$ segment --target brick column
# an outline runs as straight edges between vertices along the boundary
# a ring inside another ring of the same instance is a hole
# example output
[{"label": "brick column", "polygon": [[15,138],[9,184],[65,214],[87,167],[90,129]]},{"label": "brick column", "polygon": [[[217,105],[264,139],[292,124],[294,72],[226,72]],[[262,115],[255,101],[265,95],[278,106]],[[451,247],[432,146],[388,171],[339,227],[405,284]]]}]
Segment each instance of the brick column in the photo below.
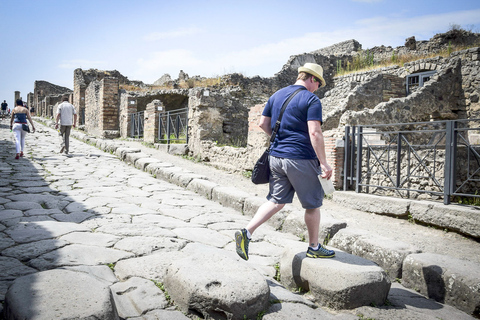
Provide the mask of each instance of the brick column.
[{"label": "brick column", "polygon": [[333,137],[324,137],[325,141],[325,146],[327,161],[333,169],[332,182],[336,188],[341,188],[343,185],[343,176],[344,154],[344,147],[343,140]]},{"label": "brick column", "polygon": [[144,136],[143,138],[145,142],[150,143],[155,143],[157,138],[159,126],[159,114],[165,111],[165,107],[160,100],[153,100],[151,103],[147,104],[144,115]]}]

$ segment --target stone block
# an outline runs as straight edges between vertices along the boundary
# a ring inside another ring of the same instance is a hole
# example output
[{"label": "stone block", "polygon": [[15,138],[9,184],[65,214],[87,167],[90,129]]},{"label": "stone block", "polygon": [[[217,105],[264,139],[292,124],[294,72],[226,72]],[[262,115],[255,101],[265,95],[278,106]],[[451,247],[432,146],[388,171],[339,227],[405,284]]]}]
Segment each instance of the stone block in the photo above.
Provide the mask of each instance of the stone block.
[{"label": "stone block", "polygon": [[401,283],[406,287],[413,289],[426,296],[439,302],[447,304],[474,316],[480,316],[480,265],[473,262],[458,259],[443,255],[427,253],[408,255],[403,264],[404,275]]},{"label": "stone block", "polygon": [[342,229],[331,240],[329,244],[344,251],[369,260],[374,262],[384,269],[392,281],[398,278],[402,278],[402,267],[404,259],[410,254],[421,252],[419,250],[406,243],[400,241],[396,241],[361,230],[357,229],[353,230],[349,229]]},{"label": "stone block", "polygon": [[122,160],[124,160],[127,153],[137,153],[142,151],[140,149],[124,147],[121,147],[116,149],[115,154],[118,157]]},{"label": "stone block", "polygon": [[[412,201],[398,198],[390,197],[385,202],[385,197],[360,193],[355,193],[351,191],[345,191],[343,192],[335,192],[333,196],[333,201],[340,204],[344,205],[353,209],[380,214],[390,215],[402,217],[403,216],[407,216],[410,205]],[[352,197],[352,192],[355,196],[353,201]]]},{"label": "stone block", "polygon": [[414,219],[425,223],[434,225],[468,235],[475,238],[480,238],[480,219],[478,219],[479,213],[478,208],[451,204],[447,206],[441,203],[437,203],[432,201],[413,201],[410,206],[410,213]]},{"label": "stone block", "polygon": [[212,191],[212,200],[221,204],[222,205],[232,208],[240,212],[243,212],[244,202],[246,198],[250,197],[250,194],[239,190],[239,189],[231,187],[224,187],[218,186],[220,187],[215,187]]},{"label": "stone block", "polygon": [[378,306],[383,305],[388,295],[391,283],[383,269],[371,261],[337,250],[335,258],[323,259],[315,259],[306,257],[305,244],[300,242],[296,244],[291,243],[286,249],[280,261],[281,283],[292,289],[301,288],[306,291],[310,291],[318,305],[335,309],[350,309],[373,304]]},{"label": "stone block", "polygon": [[18,319],[96,319],[115,320],[119,319],[113,301],[109,287],[110,283],[100,280],[85,273],[58,269],[36,273],[18,278],[13,283],[6,294],[4,310],[5,318],[9,320]]},{"label": "stone block", "polygon": [[187,155],[188,153],[188,145],[186,144],[171,144],[169,145],[168,146],[168,152],[169,154],[180,155]]},{"label": "stone block", "polygon": [[[265,278],[257,271],[247,265],[204,246],[204,249],[197,245],[195,252],[184,258],[174,261],[168,268],[164,283],[166,289],[181,311],[186,312],[197,312],[205,318],[241,320],[245,318],[250,319],[255,319],[259,313],[267,309],[269,302],[270,290]],[[195,272],[192,272],[192,266],[195,266]]]},{"label": "stone block", "polygon": [[135,165],[135,162],[139,159],[144,158],[148,158],[149,156],[149,155],[142,152],[128,152],[130,153],[126,153],[124,158],[122,159],[127,163],[133,165]]},{"label": "stone block", "polygon": [[140,316],[150,310],[157,309],[164,309],[168,304],[164,294],[161,289],[157,287],[153,281],[152,281],[137,277],[133,277],[124,282],[119,282],[114,284],[110,287],[112,294],[119,316],[124,319],[134,317]]},{"label": "stone block", "polygon": [[174,172],[170,177],[169,181],[174,184],[182,187],[185,188],[188,186],[193,179],[207,179],[207,177],[199,174],[192,173],[192,172],[185,171],[183,172]]},{"label": "stone block", "polygon": [[150,164],[153,163],[157,163],[161,162],[161,161],[155,158],[148,157],[146,158],[141,158],[135,161],[135,167],[143,171],[146,171],[146,167]]},{"label": "stone block", "polygon": [[187,187],[188,190],[194,191],[194,192],[207,198],[207,199],[211,199],[212,197],[212,191],[216,186],[217,188],[218,184],[202,178],[195,178],[190,181],[190,182]]}]

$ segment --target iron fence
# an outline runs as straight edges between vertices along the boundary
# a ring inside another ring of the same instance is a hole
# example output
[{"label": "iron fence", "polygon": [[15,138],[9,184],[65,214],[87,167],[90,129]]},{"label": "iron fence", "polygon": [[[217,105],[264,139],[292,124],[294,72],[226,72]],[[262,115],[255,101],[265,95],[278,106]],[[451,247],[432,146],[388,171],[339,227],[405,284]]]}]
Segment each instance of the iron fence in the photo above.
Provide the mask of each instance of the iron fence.
[{"label": "iron fence", "polygon": [[188,143],[188,108],[182,108],[184,109],[179,109],[158,114],[159,115],[158,141],[161,143]]},{"label": "iron fence", "polygon": [[453,196],[480,198],[478,191],[480,187],[480,118],[469,120],[457,120],[359,126],[345,127],[345,138],[344,190],[350,190],[354,188],[356,192],[363,192],[381,194],[392,194],[405,198],[410,198],[413,193],[423,193],[443,197],[444,203],[449,204]]},{"label": "iron fence", "polygon": [[134,138],[138,138],[143,137],[144,133],[144,111],[140,111],[132,114],[131,117],[130,137]]}]

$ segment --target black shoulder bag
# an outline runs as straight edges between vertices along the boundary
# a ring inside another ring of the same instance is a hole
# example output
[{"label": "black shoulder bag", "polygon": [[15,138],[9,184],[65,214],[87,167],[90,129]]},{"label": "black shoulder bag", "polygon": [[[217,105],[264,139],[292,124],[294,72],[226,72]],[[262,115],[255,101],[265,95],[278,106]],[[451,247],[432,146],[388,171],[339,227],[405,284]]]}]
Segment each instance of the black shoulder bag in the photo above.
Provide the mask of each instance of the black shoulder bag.
[{"label": "black shoulder bag", "polygon": [[293,92],[290,96],[284,103],[281,110],[270,139],[270,142],[268,147],[257,161],[252,171],[252,175],[251,180],[254,184],[264,184],[269,182],[270,171],[269,162],[269,154],[271,146],[274,141],[282,119],[284,111],[289,103],[298,92],[306,88],[300,88]]}]

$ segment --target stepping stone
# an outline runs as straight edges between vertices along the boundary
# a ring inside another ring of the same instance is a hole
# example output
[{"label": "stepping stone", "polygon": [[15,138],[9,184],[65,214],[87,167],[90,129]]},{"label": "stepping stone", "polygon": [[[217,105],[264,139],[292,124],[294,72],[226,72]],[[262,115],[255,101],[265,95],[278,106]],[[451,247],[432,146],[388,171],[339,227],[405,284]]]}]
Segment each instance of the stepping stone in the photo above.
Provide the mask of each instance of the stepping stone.
[{"label": "stepping stone", "polygon": [[387,238],[373,234],[364,230],[357,229],[353,230],[349,229],[343,229],[338,232],[329,243],[332,246],[340,249],[349,253],[372,261],[376,263],[386,271],[392,281],[402,277],[402,267],[404,259],[410,254],[420,252],[420,250],[404,242]]},{"label": "stepping stone", "polygon": [[335,258],[315,259],[306,257],[306,248],[304,243],[299,242],[298,244],[290,244],[286,249],[280,261],[281,283],[292,289],[301,288],[305,291],[310,291],[319,305],[335,309],[351,309],[362,306],[374,304],[378,306],[383,305],[387,297],[391,283],[383,269],[371,261],[337,250]]},{"label": "stepping stone", "polygon": [[[243,319],[244,315],[248,319],[256,319],[258,314],[268,308],[270,291],[265,278],[257,271],[245,264],[231,258],[217,250],[207,246],[195,245],[192,251],[187,244],[184,250],[192,253],[187,257],[173,261],[167,270],[164,283],[167,291],[182,312],[197,312],[207,318]],[[192,266],[196,267],[192,273]]]},{"label": "stepping stone", "polygon": [[403,275],[402,283],[405,287],[413,289],[427,297],[452,306],[476,317],[480,316],[480,265],[472,262],[443,255],[428,253],[420,253],[407,256],[403,265]]}]

